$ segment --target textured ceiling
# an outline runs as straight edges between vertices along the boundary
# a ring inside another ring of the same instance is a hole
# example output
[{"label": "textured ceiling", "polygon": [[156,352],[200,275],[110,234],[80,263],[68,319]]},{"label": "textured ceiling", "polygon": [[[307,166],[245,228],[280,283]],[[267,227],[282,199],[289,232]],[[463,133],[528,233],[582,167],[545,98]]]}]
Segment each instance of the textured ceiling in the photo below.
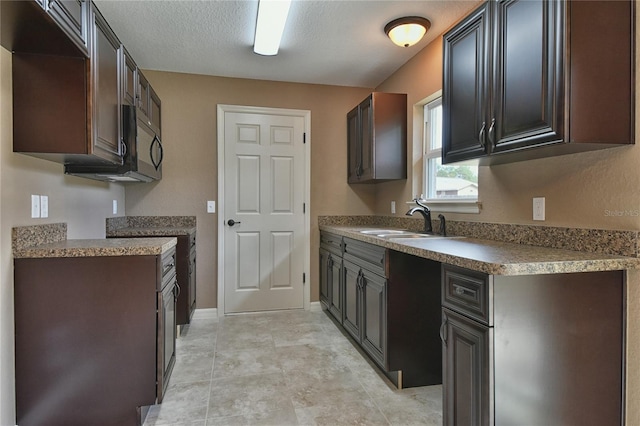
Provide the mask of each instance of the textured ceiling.
[{"label": "textured ceiling", "polygon": [[[258,4],[257,0],[147,0],[143,1],[93,0],[141,68],[146,69],[253,79],[363,87],[375,87],[478,3],[478,1],[424,0],[403,1],[387,0],[293,0],[278,56],[268,57],[254,54],[252,49]],[[430,19],[433,25],[423,40],[415,46],[404,48],[394,45],[382,31],[386,23],[397,17],[417,15]]]}]

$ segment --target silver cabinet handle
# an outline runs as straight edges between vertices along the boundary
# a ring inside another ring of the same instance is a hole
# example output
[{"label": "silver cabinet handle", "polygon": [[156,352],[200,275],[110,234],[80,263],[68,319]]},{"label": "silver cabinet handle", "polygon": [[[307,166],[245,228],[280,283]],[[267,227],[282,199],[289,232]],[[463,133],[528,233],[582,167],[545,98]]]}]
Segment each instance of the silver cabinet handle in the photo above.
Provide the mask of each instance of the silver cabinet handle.
[{"label": "silver cabinet handle", "polygon": [[495,140],[494,136],[496,135],[494,134],[495,128],[495,122],[496,122],[495,118],[493,118],[490,126],[488,132],[489,141],[490,141],[492,145],[495,145]]},{"label": "silver cabinet handle", "polygon": [[479,142],[483,149],[485,149],[485,133],[486,123],[484,120],[482,123],[482,126],[478,136]]},{"label": "silver cabinet handle", "polygon": [[441,340],[446,347],[447,344],[447,330],[446,326],[447,326],[448,319],[445,313],[443,311],[443,318],[439,333],[440,335]]}]

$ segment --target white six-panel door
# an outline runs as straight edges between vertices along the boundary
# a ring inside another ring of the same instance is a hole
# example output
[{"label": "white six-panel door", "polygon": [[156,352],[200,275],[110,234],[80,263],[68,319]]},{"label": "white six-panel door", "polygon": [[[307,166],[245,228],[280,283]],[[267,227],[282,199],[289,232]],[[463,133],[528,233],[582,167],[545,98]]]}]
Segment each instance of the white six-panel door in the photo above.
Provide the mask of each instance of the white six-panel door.
[{"label": "white six-panel door", "polygon": [[304,304],[303,276],[305,261],[305,216],[303,210],[305,190],[305,148],[303,142],[306,121],[302,116],[226,111],[224,115],[224,207],[221,217],[224,221],[223,231],[224,245],[224,285],[224,309],[226,313],[302,308]]}]

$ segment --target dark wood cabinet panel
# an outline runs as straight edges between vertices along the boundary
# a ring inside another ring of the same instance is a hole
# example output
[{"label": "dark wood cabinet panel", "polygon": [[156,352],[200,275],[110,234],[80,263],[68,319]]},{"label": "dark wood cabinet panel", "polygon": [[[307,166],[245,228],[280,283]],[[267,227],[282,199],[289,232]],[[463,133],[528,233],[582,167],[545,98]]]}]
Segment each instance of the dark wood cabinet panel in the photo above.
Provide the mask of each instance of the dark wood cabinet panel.
[{"label": "dark wood cabinet panel", "polygon": [[[443,341],[443,413],[445,425],[540,424],[548,425],[565,424],[595,425],[610,424],[623,424],[624,388],[623,382],[624,324],[624,276],[622,271],[518,276],[489,275],[443,264],[443,300],[441,337]],[[476,303],[487,298],[488,303]]]},{"label": "dark wood cabinet panel", "polygon": [[342,280],[344,287],[344,302],[343,319],[342,324],[345,329],[356,341],[360,342],[361,336],[361,321],[360,308],[361,310],[360,292],[361,268],[349,261],[343,260],[342,276]]},{"label": "dark wood cabinet panel", "polygon": [[486,100],[488,95],[490,42],[491,38],[489,19],[489,4],[485,3],[463,20],[456,28],[445,35],[443,41],[443,83],[444,87],[443,94],[443,164],[484,155],[487,151],[485,147],[485,135],[491,124],[486,121],[488,106]]},{"label": "dark wood cabinet panel", "polygon": [[459,426],[486,426],[493,425],[493,411],[490,401],[490,381],[493,376],[493,364],[490,358],[490,349],[493,345],[493,329],[489,327],[468,319],[445,308],[442,312],[443,320],[443,366],[444,370],[443,385],[443,424]]},{"label": "dark wood cabinet panel", "polygon": [[138,84],[137,91],[138,101],[138,105],[139,110],[149,117],[149,83],[143,73],[138,69]]},{"label": "dark wood cabinet panel", "polygon": [[407,99],[406,94],[398,94],[375,92],[364,100],[353,110],[347,114],[347,129],[348,183],[373,183],[406,178],[407,161],[406,157],[407,121]]},{"label": "dark wood cabinet panel", "polygon": [[[172,250],[164,255],[14,259],[15,300],[16,404],[17,423],[21,425],[140,425],[139,407],[152,405],[162,400],[162,391],[166,389],[175,357],[175,324],[170,313],[176,309],[171,287],[175,279],[175,269],[164,261],[173,257]],[[163,283],[168,291],[163,295]]]},{"label": "dark wood cabinet panel", "polygon": [[161,135],[161,100],[151,86],[149,86],[149,107],[150,119],[152,126],[159,136]]},{"label": "dark wood cabinet panel", "polygon": [[104,156],[111,159],[115,162],[122,161],[124,143],[121,138],[122,132],[121,96],[120,87],[120,48],[121,44],[98,10],[94,8],[92,12],[93,21],[91,59],[92,82],[91,111],[93,115],[92,124],[92,131],[94,143],[94,148]]},{"label": "dark wood cabinet panel", "polygon": [[635,143],[633,122],[635,79],[633,41],[635,21],[635,1],[597,1],[489,0],[444,35],[443,124],[443,162],[448,163],[477,158],[484,164],[497,164],[631,144]]},{"label": "dark wood cabinet panel", "polygon": [[360,139],[359,120],[359,108],[357,106],[347,114],[347,130],[348,150],[347,154],[348,160],[348,173],[347,178],[348,182],[357,182],[358,178],[361,173],[360,166],[360,151],[359,149],[360,145],[355,142]]},{"label": "dark wood cabinet panel", "polygon": [[122,91],[121,95],[122,99],[122,102],[130,106],[135,106],[137,90],[137,66],[135,62],[124,46],[121,46],[121,55],[122,67],[121,71],[122,85],[121,83]]},{"label": "dark wood cabinet panel", "polygon": [[328,309],[330,304],[329,299],[330,274],[329,265],[329,252],[321,247],[319,250],[319,298],[321,303]]},{"label": "dark wood cabinet panel", "polygon": [[341,276],[342,266],[342,258],[329,254],[328,272],[330,287],[329,310],[332,315],[339,321],[342,322],[343,312],[343,296]]},{"label": "dark wood cabinet panel", "polygon": [[90,2],[83,0],[43,0],[46,4],[47,11],[57,23],[77,46],[87,55],[89,51],[88,33],[89,21]]},{"label": "dark wood cabinet panel", "polygon": [[517,150],[527,146],[548,144],[565,140],[564,130],[563,91],[564,87],[563,70],[565,53],[562,42],[563,2],[510,0],[497,2],[494,22],[496,27],[494,59],[492,128],[488,135],[494,153]]},{"label": "dark wood cabinet panel", "polygon": [[387,284],[385,279],[369,272],[363,271],[361,280],[362,304],[362,346],[366,352],[384,368],[386,368],[387,350]]}]

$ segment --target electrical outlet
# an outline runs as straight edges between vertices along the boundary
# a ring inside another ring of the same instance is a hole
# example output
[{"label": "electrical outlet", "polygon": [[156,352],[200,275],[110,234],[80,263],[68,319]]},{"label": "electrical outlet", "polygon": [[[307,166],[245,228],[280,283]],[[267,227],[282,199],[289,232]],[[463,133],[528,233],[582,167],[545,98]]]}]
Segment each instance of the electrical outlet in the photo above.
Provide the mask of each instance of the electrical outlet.
[{"label": "electrical outlet", "polygon": [[534,197],[533,200],[533,220],[544,221],[545,219],[545,197]]},{"label": "electrical outlet", "polygon": [[40,195],[40,217],[43,218],[48,218],[48,196],[44,195]]},{"label": "electrical outlet", "polygon": [[215,213],[215,201],[207,201],[207,213]]},{"label": "electrical outlet", "polygon": [[34,218],[39,218],[40,216],[40,199],[39,195],[31,195],[31,217]]},{"label": "electrical outlet", "polygon": [[391,213],[394,214],[396,213],[396,203],[395,201],[391,201]]},{"label": "electrical outlet", "polygon": [[117,214],[118,212],[118,203],[116,199],[115,198],[112,202],[112,214]]}]

